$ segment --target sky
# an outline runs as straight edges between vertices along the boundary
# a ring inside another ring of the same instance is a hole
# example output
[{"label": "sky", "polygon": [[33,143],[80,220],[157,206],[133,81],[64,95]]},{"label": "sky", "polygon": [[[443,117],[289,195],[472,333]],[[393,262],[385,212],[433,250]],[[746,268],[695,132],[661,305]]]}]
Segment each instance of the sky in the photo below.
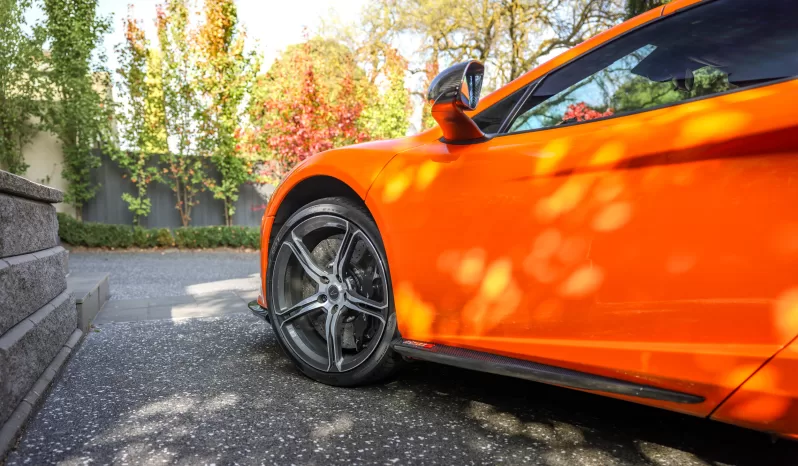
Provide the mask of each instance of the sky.
[{"label": "sky", "polygon": [[[343,23],[351,23],[358,19],[361,11],[367,0],[236,0],[239,19],[246,29],[250,47],[259,50],[264,57],[264,65],[268,66],[285,46],[302,42],[304,27],[313,32],[324,22],[339,21]],[[144,31],[150,39],[155,39],[155,7],[164,0],[99,0],[98,13],[103,16],[112,15],[113,32],[105,37],[105,52],[109,69],[116,70],[117,64],[113,48],[124,41],[122,24],[127,15],[129,5],[133,4],[133,17],[143,20]],[[28,16],[35,20],[42,19],[42,11],[31,11]]]}]

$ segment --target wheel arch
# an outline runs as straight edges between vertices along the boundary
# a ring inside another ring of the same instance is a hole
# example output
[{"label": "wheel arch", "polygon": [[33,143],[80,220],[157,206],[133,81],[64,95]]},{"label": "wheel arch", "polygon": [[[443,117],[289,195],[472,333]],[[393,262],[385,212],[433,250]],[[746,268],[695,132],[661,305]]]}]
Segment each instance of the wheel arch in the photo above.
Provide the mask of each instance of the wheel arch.
[{"label": "wheel arch", "polygon": [[314,175],[300,181],[291,188],[281,199],[274,213],[274,218],[266,247],[271,247],[272,240],[292,214],[311,202],[328,197],[343,197],[351,200],[368,209],[364,201],[353,188],[343,181],[335,177],[327,175]]}]

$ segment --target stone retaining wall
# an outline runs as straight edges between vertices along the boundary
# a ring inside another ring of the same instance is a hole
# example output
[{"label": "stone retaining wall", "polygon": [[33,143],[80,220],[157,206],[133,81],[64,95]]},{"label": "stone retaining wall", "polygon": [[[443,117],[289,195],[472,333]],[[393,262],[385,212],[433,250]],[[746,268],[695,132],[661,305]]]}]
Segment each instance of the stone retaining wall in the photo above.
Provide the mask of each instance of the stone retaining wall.
[{"label": "stone retaining wall", "polygon": [[0,427],[0,463],[35,406],[81,336],[77,323],[75,300],[67,290],[68,252],[58,244],[58,224],[53,204],[64,200],[61,192],[0,170]]}]

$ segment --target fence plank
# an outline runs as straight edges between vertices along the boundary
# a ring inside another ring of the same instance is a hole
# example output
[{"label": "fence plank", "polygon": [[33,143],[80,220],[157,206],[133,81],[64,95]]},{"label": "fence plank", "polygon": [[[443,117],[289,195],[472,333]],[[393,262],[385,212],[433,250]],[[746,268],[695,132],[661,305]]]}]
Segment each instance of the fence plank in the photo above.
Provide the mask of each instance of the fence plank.
[{"label": "fence plank", "polygon": [[[83,207],[83,217],[84,221],[114,224],[127,224],[132,225],[133,217],[122,197],[123,193],[134,194],[135,185],[127,178],[123,178],[124,171],[106,154],[99,153],[102,163],[98,169],[92,170],[91,177],[92,182],[99,186],[96,196]],[[179,213],[175,207],[176,203],[174,194],[166,184],[154,182],[149,185],[149,191],[152,208],[149,216],[141,221],[142,226],[153,228],[174,228],[182,226]],[[236,203],[236,212],[233,218],[233,224],[247,226],[259,226],[268,197],[274,189],[270,186],[257,186],[246,184],[241,186],[239,199]],[[193,207],[191,215],[191,225],[196,226],[224,225],[224,205],[222,201],[214,198],[211,192],[205,191],[198,196],[199,204]],[[207,175],[218,180],[218,173],[212,172]]]}]

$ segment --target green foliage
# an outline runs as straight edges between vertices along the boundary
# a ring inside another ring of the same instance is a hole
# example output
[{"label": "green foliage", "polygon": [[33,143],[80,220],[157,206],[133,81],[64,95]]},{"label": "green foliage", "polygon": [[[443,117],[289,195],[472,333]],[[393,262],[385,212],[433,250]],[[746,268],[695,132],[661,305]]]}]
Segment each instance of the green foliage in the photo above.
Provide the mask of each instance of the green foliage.
[{"label": "green foliage", "polygon": [[252,179],[251,163],[245,159],[238,143],[239,126],[243,118],[244,104],[254,78],[258,63],[253,54],[244,52],[244,31],[239,27],[235,3],[231,0],[205,1],[205,20],[198,32],[198,85],[204,110],[200,112],[202,133],[200,143],[200,150],[207,155],[220,174],[221,182],[210,181],[206,184],[216,198],[224,202],[225,225],[231,225],[240,186]]},{"label": "green foliage", "polygon": [[661,6],[669,2],[671,0],[626,0],[626,19],[632,18],[648,11],[659,6]]},{"label": "green foliage", "polygon": [[46,33],[50,48],[49,53],[48,72],[54,93],[53,104],[48,113],[47,126],[61,140],[64,156],[63,176],[69,183],[64,199],[75,207],[80,218],[82,205],[94,197],[97,186],[91,183],[89,176],[92,169],[100,165],[100,158],[92,152],[98,146],[112,143],[112,107],[109,72],[104,68],[102,54],[97,62],[92,59],[93,52],[100,48],[103,36],[111,30],[109,20],[96,16],[97,0],[43,0],[46,15]]},{"label": "green foliage", "polygon": [[619,112],[632,111],[677,102],[682,100],[725,92],[734,87],[728,82],[728,76],[721,71],[710,67],[705,67],[694,72],[694,78],[692,86],[689,91],[683,90],[676,90],[670,81],[659,83],[643,77],[636,76],[620,87],[612,96],[611,106]]},{"label": "green foliage", "polygon": [[167,138],[175,141],[160,158],[169,167],[162,169],[161,178],[176,195],[175,207],[179,212],[183,226],[190,225],[192,207],[198,203],[197,195],[205,189],[206,176],[203,155],[200,150],[202,109],[200,97],[196,84],[198,77],[198,57],[194,42],[195,38],[189,26],[189,8],[187,0],[168,0],[166,4],[158,6],[156,23],[158,34],[161,61],[159,81],[160,90],[163,94],[163,121]]},{"label": "green foliage", "polygon": [[136,178],[133,178],[133,182],[138,186],[138,195],[134,196],[128,193],[123,193],[121,197],[128,205],[129,210],[133,213],[133,221],[135,225],[139,225],[140,218],[145,217],[150,214],[151,206],[151,202],[149,198],[146,194],[146,183],[136,183]]},{"label": "green foliage", "polygon": [[136,196],[126,193],[121,196],[133,214],[134,224],[138,225],[141,218],[149,214],[151,205],[148,195],[148,185],[159,177],[157,170],[150,162],[152,156],[151,149],[157,145],[161,135],[148,118],[149,111],[158,104],[153,102],[153,98],[161,95],[147,79],[147,66],[149,62],[148,42],[138,22],[129,16],[125,22],[125,43],[116,47],[120,63],[119,74],[121,79],[118,84],[121,98],[125,99],[126,105],[118,105],[116,117],[122,127],[121,138],[126,147],[122,150],[109,150],[111,158],[117,162],[136,187]]},{"label": "green foliage", "polygon": [[384,63],[381,68],[384,87],[383,93],[376,92],[366,97],[366,104],[361,117],[361,121],[367,133],[374,139],[391,139],[405,136],[408,130],[410,114],[412,110],[410,103],[410,94],[405,85],[405,76],[407,69],[407,61],[393,49],[388,49],[384,59]]},{"label": "green foliage", "polygon": [[44,112],[43,99],[47,96],[43,70],[44,57],[42,51],[44,39],[44,30],[38,25],[33,25],[33,33],[26,33],[23,27],[25,11],[31,6],[30,0],[0,0],[0,35],[2,42],[0,49],[0,166],[12,173],[23,175],[28,166],[23,159],[22,150],[40,127],[40,122]]},{"label": "green foliage", "polygon": [[260,232],[258,228],[250,227],[234,226],[183,227],[172,230],[165,228],[149,229],[138,226],[115,225],[87,222],[80,222],[68,215],[59,212],[59,237],[66,243],[76,246],[111,248],[126,248],[133,247],[146,248],[175,246],[188,249],[225,247],[258,249],[260,245]]},{"label": "green foliage", "polygon": [[259,247],[260,235],[258,228],[235,226],[209,226],[207,227],[187,227],[179,228],[174,230],[175,243],[179,248],[208,248],[224,246],[229,247],[243,247],[256,249]]}]

